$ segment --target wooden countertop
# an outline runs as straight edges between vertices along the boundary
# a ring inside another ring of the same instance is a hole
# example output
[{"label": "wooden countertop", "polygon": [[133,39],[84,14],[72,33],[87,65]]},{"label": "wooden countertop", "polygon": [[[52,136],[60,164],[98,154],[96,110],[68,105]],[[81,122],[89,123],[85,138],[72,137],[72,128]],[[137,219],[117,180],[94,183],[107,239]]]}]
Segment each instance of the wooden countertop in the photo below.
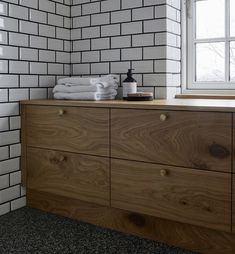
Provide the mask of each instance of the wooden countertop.
[{"label": "wooden countertop", "polygon": [[100,101],[79,101],[57,100],[29,100],[21,101],[21,105],[33,105],[54,106],[72,106],[83,107],[116,108],[120,108],[143,109],[149,109],[172,110],[197,111],[205,111],[228,112],[235,112],[235,100],[203,99],[173,99],[169,100],[159,100],[140,102],[130,102],[122,100]]}]

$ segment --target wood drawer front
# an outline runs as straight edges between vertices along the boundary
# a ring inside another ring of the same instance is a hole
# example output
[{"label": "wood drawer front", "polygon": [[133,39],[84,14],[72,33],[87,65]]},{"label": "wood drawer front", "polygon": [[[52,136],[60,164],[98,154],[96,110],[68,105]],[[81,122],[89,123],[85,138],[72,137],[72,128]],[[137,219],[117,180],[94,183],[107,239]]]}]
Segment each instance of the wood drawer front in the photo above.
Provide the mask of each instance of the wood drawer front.
[{"label": "wood drawer front", "polygon": [[109,109],[83,108],[76,107],[32,106],[27,106],[27,113],[26,115],[27,119],[26,124],[27,122],[27,143],[29,146],[46,148],[51,149],[88,154],[105,156],[109,155]]},{"label": "wood drawer front", "polygon": [[73,153],[63,152],[33,148],[27,148],[27,188],[30,189],[49,193],[99,204],[108,206],[110,202],[109,165],[109,159],[94,156],[74,154]]},{"label": "wood drawer front", "polygon": [[226,173],[205,171],[186,168],[180,168],[140,162],[132,162],[123,160],[111,159],[111,206],[113,207],[163,218],[225,231],[231,231],[231,175]]},{"label": "wood drawer front", "polygon": [[[232,121],[232,114],[228,113],[200,112],[188,112],[170,111],[123,109],[113,109],[111,112],[111,156],[115,158],[126,159],[164,164],[178,166],[211,170],[225,172],[231,172],[231,143]],[[165,120],[162,116],[168,116]]]}]

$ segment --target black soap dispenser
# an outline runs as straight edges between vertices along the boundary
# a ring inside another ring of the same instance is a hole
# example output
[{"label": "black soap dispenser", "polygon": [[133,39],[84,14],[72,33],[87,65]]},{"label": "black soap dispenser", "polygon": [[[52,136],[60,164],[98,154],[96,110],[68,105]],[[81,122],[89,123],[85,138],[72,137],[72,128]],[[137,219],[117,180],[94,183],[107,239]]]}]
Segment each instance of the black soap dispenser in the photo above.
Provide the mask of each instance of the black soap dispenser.
[{"label": "black soap dispenser", "polygon": [[138,92],[137,91],[137,81],[132,77],[133,75],[132,70],[135,70],[133,69],[128,69],[127,77],[123,82],[122,84],[123,88],[123,99],[127,99],[128,95],[129,94]]}]

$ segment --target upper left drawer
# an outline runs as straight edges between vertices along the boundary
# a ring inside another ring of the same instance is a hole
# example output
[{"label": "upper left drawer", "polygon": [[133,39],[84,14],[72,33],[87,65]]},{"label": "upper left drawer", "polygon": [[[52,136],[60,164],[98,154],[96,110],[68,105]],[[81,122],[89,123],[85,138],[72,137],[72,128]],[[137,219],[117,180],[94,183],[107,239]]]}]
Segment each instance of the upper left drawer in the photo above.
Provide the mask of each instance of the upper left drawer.
[{"label": "upper left drawer", "polygon": [[109,156],[109,109],[93,108],[71,107],[43,106],[27,106],[26,109],[25,125],[26,129],[26,142],[28,146],[38,147],[58,150],[81,153],[94,155]]}]

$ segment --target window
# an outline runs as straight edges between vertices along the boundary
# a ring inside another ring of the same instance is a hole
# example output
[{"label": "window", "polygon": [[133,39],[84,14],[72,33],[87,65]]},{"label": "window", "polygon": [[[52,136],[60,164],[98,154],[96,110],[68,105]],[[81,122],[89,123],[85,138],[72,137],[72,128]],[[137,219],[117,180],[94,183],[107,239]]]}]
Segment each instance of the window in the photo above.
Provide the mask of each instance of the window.
[{"label": "window", "polygon": [[187,17],[186,28],[186,34],[187,34],[185,42],[187,48],[185,52],[187,57],[185,67],[185,77],[186,89],[193,90],[224,90],[235,89],[235,0],[185,0],[185,12]]}]

